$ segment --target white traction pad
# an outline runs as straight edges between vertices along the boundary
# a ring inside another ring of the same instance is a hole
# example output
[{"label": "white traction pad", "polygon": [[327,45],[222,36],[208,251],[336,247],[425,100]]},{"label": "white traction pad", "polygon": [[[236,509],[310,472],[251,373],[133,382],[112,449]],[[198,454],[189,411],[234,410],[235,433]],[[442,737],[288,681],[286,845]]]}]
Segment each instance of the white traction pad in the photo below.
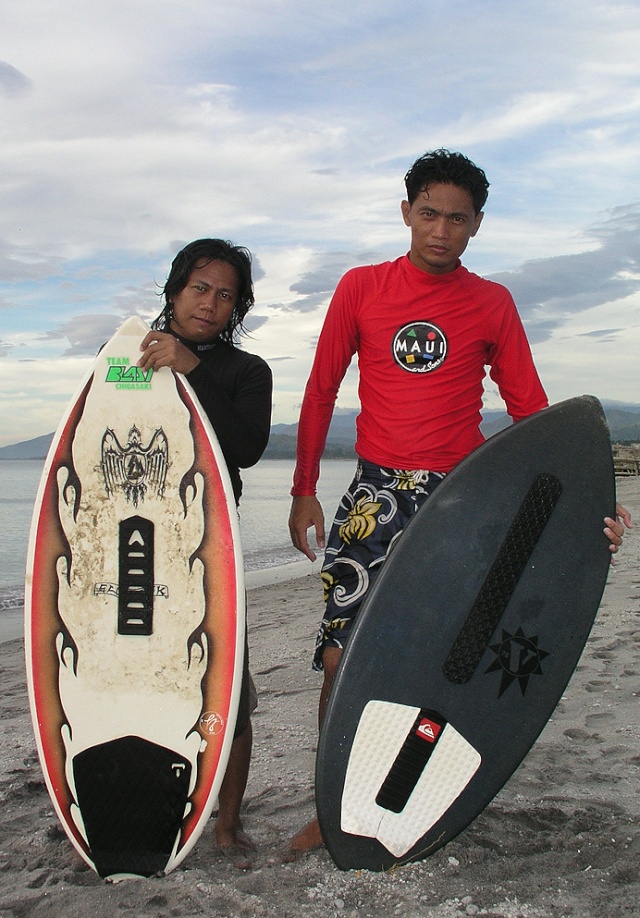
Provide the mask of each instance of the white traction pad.
[{"label": "white traction pad", "polygon": [[402,857],[436,823],[460,795],[480,766],[482,756],[451,724],[446,724],[403,810],[397,814],[375,803],[376,798],[416,720],[421,708],[372,699],[364,708],[349,757],[341,808],[341,830],[351,834],[376,838],[396,857]]}]

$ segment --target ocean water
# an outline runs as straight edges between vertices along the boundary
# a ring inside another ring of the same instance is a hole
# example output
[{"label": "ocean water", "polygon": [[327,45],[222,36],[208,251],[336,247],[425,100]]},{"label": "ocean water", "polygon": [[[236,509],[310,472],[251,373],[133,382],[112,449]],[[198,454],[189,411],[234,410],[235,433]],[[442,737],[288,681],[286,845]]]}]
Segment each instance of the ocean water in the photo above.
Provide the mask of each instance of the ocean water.
[{"label": "ocean water", "polygon": [[[289,495],[294,463],[286,460],[264,460],[254,468],[243,471],[244,490],[240,510],[240,528],[246,571],[253,571],[284,564],[304,558],[290,543],[287,524],[291,499]],[[0,460],[0,611],[16,609],[23,604],[23,588],[27,549],[33,506],[44,462],[38,461],[18,461]],[[338,502],[354,472],[355,462],[351,460],[327,460],[322,463],[322,472],[318,492],[329,525]]]}]

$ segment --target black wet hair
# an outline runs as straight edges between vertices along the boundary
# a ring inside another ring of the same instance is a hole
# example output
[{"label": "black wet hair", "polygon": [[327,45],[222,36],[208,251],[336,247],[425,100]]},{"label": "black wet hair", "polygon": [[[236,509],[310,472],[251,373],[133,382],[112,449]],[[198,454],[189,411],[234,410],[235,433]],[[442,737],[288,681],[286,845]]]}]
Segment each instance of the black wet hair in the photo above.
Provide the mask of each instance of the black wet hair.
[{"label": "black wet hair", "polygon": [[222,340],[232,343],[236,335],[247,332],[242,322],[254,303],[254,297],[251,267],[251,254],[248,249],[219,238],[206,238],[193,241],[184,247],[174,258],[168,277],[161,294],[164,298],[164,308],[152,324],[152,328],[162,331],[169,329],[173,311],[173,300],[186,286],[194,268],[203,267],[213,261],[221,261],[229,264],[235,268],[238,282],[238,295],[230,320],[220,334]]},{"label": "black wet hair", "polygon": [[431,184],[451,184],[465,189],[470,195],[476,215],[481,212],[487,199],[489,183],[483,170],[462,154],[444,149],[439,149],[424,154],[416,160],[405,176],[405,183],[409,204],[412,205],[420,193],[427,190]]}]

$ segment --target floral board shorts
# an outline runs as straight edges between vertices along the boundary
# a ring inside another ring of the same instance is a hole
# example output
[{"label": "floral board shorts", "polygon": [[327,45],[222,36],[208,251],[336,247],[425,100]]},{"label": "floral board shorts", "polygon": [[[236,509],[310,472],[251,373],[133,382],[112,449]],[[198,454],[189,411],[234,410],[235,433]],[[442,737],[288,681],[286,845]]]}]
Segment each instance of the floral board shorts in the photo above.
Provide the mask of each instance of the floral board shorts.
[{"label": "floral board shorts", "polygon": [[340,502],[328,539],[321,573],[326,607],[317,638],[313,664],[315,670],[322,670],[322,655],[327,645],[343,649],[350,634],[359,608],[393,546],[407,524],[446,475],[424,470],[410,471],[385,468],[359,459],[354,479]]}]

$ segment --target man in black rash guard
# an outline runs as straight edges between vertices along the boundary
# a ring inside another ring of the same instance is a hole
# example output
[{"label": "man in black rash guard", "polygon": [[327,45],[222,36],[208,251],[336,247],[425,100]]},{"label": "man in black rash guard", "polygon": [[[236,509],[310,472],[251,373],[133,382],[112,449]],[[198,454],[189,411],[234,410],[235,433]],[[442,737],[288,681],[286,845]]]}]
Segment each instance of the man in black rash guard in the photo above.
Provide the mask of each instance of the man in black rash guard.
[{"label": "man in black rash guard", "polygon": [[[143,370],[168,367],[184,375],[194,390],[216,433],[227,465],[237,504],[243,491],[239,469],[253,466],[261,457],[269,438],[272,398],[272,374],[265,361],[238,348],[233,341],[243,329],[243,319],[254,303],[250,252],[221,239],[201,239],[189,244],[175,257],[163,291],[165,306],[142,343],[139,365]],[[251,713],[256,704],[255,691],[246,662],[244,672],[237,726],[226,773],[220,790],[216,834],[217,845],[228,852],[246,852],[255,846],[242,827],[240,808],[248,777],[252,744]]]}]

